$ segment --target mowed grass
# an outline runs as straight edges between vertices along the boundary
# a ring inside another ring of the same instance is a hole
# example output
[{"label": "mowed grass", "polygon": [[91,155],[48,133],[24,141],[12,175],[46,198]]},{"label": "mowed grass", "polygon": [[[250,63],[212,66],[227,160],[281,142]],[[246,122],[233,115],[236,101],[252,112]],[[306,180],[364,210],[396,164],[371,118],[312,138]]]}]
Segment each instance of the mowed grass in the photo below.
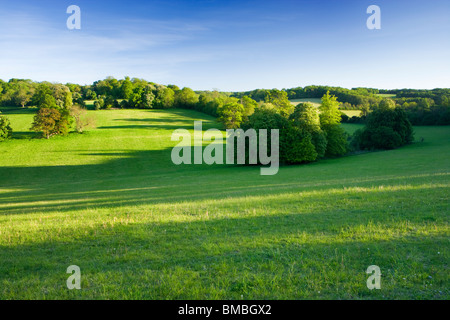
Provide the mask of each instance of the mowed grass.
[{"label": "mowed grass", "polygon": [[[28,111],[6,111],[16,132],[12,140],[0,144],[0,299],[449,299],[449,181],[450,127],[416,127],[416,138],[425,140],[397,150],[361,154],[304,165],[282,167],[276,176],[260,176],[258,167],[207,165],[173,165],[171,161],[171,134],[175,128],[193,129],[193,120],[204,119],[204,129],[220,127],[214,119],[197,112],[182,110],[125,110],[91,111],[97,118],[97,130],[46,140],[34,139],[29,130],[33,114]],[[370,264],[381,267],[381,290],[369,290],[366,285],[368,276],[365,272]],[[81,269],[81,290],[67,290],[68,265],[78,265]],[[344,127],[351,133],[361,126],[348,124]]]}]

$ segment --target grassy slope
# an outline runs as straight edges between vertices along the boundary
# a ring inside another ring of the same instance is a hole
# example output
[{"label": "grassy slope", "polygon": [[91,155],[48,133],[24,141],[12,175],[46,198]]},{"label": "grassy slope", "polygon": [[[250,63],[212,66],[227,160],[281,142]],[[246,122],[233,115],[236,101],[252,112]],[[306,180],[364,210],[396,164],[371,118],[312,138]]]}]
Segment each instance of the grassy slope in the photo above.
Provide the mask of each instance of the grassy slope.
[{"label": "grassy slope", "polygon": [[[303,99],[294,99],[290,100],[292,104],[296,106],[297,105],[300,103],[308,102],[315,106],[315,107],[319,107],[321,103],[321,99],[319,98],[307,98]],[[351,117],[356,116],[360,116],[361,112],[360,110],[340,110],[348,116]]]},{"label": "grassy slope", "polygon": [[305,98],[303,99],[294,99],[290,100],[292,104],[296,105],[300,103],[303,103],[308,102],[312,104],[317,107],[319,107],[321,103],[321,98]]},{"label": "grassy slope", "polygon": [[[213,119],[202,114],[183,110],[165,111],[112,110],[96,112],[98,129],[82,135],[74,134],[49,140],[15,139],[0,144],[0,298],[72,298],[115,298],[186,299],[209,298],[242,299],[361,298],[449,298],[448,273],[448,216],[450,127],[416,127],[416,137],[426,140],[398,150],[372,153],[327,160],[307,165],[282,167],[276,176],[260,176],[257,167],[223,166],[175,166],[170,162],[171,134],[175,128],[191,128],[195,119],[205,119],[205,128],[217,126]],[[82,291],[69,291],[65,286],[67,266],[80,265],[82,274]],[[17,137],[28,137],[32,114],[9,114]],[[382,273],[382,290],[367,290],[365,269],[372,264],[380,266]],[[353,132],[358,125],[346,125],[348,131]]]}]

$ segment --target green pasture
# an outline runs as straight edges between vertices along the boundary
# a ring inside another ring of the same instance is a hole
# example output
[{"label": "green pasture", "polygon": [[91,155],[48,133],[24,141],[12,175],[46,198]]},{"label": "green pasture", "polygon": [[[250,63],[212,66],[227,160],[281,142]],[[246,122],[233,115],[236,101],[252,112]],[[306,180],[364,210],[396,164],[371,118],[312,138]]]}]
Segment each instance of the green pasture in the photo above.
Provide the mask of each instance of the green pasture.
[{"label": "green pasture", "polygon": [[[449,299],[449,221],[450,127],[415,127],[416,142],[398,150],[356,154],[336,159],[328,159],[306,165],[283,166],[275,176],[261,176],[258,167],[226,165],[174,165],[171,161],[171,148],[178,143],[170,140],[173,130],[180,128],[192,130],[194,120],[204,120],[204,129],[220,127],[214,118],[189,110],[110,110],[88,111],[96,117],[96,128],[85,133],[39,140],[29,131],[34,110],[0,109],[10,118],[14,132],[13,139],[0,143],[0,299]],[[382,274],[380,290],[368,290],[366,268],[371,265],[380,266]],[[81,290],[68,290],[66,268],[77,264],[81,269]],[[347,131],[354,132],[360,125],[343,125]]]}]

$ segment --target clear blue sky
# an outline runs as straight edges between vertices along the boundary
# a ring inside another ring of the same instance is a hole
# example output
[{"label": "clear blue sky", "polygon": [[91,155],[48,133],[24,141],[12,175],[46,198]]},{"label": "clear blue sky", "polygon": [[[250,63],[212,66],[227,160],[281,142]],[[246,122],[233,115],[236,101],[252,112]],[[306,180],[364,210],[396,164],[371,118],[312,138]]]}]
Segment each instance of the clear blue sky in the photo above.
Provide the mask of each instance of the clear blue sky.
[{"label": "clear blue sky", "polygon": [[[163,84],[175,84],[196,89],[231,91],[251,90],[257,88],[287,88],[312,84],[351,87],[361,86],[383,88],[423,88],[450,87],[450,0],[421,1],[413,0],[351,0],[347,1],[303,0],[239,0],[167,1],[39,0],[0,0],[0,78],[7,81],[11,77],[87,84],[110,75],[120,79],[127,75]],[[381,6],[381,30],[367,30],[367,7],[373,4]],[[81,8],[81,30],[67,30],[67,7],[73,3]]]}]

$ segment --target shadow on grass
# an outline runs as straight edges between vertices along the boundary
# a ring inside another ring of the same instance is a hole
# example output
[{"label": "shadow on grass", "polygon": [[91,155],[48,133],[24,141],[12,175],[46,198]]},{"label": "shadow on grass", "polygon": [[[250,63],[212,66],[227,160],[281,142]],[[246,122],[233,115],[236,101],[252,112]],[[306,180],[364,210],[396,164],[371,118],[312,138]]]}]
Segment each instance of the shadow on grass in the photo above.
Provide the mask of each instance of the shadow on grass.
[{"label": "shadow on grass", "polygon": [[34,114],[37,112],[38,108],[34,107],[28,107],[24,108],[16,107],[0,107],[0,112],[5,115],[12,114]]},{"label": "shadow on grass", "polygon": [[25,131],[24,132],[18,131],[13,131],[12,134],[12,139],[29,139],[27,140],[33,139],[37,139],[42,137],[42,134],[40,133]]},{"label": "shadow on grass", "polygon": [[[193,123],[195,119],[186,118],[186,111],[182,112],[171,111],[171,114],[167,114],[167,116],[163,116],[156,118],[136,118],[116,119],[113,121],[124,122],[136,122],[141,124],[131,125],[104,126],[98,127],[100,129],[163,129],[167,130],[184,129],[193,129]],[[203,128],[205,130],[212,128],[217,128],[221,129],[222,125],[213,120],[215,119],[209,120],[201,119]],[[203,114],[199,114],[199,118],[206,116]]]},{"label": "shadow on grass", "polygon": [[[106,156],[114,155],[123,157],[98,164],[71,166],[17,167],[0,167],[0,174],[3,181],[9,181],[10,185],[0,184],[0,215],[12,215],[39,212],[67,212],[75,210],[154,204],[165,204],[206,200],[226,200],[239,209],[241,201],[250,196],[270,196],[270,207],[275,205],[281,208],[294,200],[277,199],[276,196],[297,193],[299,204],[307,198],[299,192],[312,190],[329,202],[331,198],[338,202],[343,199],[353,199],[350,194],[342,195],[343,186],[372,186],[381,182],[395,184],[404,181],[405,177],[375,177],[345,180],[341,178],[332,179],[325,176],[311,181],[293,180],[287,181],[259,176],[259,167],[220,165],[176,165],[171,162],[171,150],[128,152],[117,150],[113,152],[97,153],[90,151],[89,155]],[[420,175],[407,177],[411,183],[419,184],[430,177]],[[365,210],[366,201],[352,203],[352,210]],[[376,205],[389,206],[390,197],[381,196]],[[434,185],[427,188],[436,192],[446,188],[439,185]],[[395,192],[389,189],[379,194],[391,194]],[[361,198],[368,192],[361,190]],[[234,173],[230,177],[231,166]],[[401,192],[408,194],[408,189]],[[260,203],[267,203],[262,198]]]},{"label": "shadow on grass", "polygon": [[[57,234],[43,235],[44,240],[34,239],[35,243],[2,247],[0,251],[0,278],[2,282],[0,298],[12,297],[1,293],[4,288],[15,288],[14,293],[23,286],[36,297],[42,297],[49,289],[55,298],[70,294],[65,285],[67,265],[80,265],[85,282],[79,294],[93,297],[138,298],[140,294],[153,299],[204,299],[216,289],[220,289],[216,298],[237,299],[242,295],[251,299],[295,299],[327,296],[341,298],[370,297],[385,298],[389,296],[396,298],[432,297],[443,298],[449,293],[446,287],[446,259],[436,254],[436,248],[446,248],[447,242],[445,234],[396,236],[388,232],[383,237],[364,235],[359,226],[367,226],[367,217],[357,216],[350,222],[345,222],[331,210],[317,214],[293,214],[221,219],[203,217],[196,221],[174,222],[153,222],[125,224],[121,218],[128,218],[125,214],[119,215],[117,221],[111,217],[88,227],[72,227],[60,229]],[[366,268],[375,263],[383,270],[383,291],[371,293],[366,286]],[[374,217],[374,222],[402,233],[401,227],[387,217]],[[425,289],[422,283],[432,274],[433,286]],[[39,279],[34,287],[32,279]],[[47,241],[47,236],[58,238]],[[120,281],[124,275],[129,281]],[[428,261],[424,265],[416,261]]]}]

